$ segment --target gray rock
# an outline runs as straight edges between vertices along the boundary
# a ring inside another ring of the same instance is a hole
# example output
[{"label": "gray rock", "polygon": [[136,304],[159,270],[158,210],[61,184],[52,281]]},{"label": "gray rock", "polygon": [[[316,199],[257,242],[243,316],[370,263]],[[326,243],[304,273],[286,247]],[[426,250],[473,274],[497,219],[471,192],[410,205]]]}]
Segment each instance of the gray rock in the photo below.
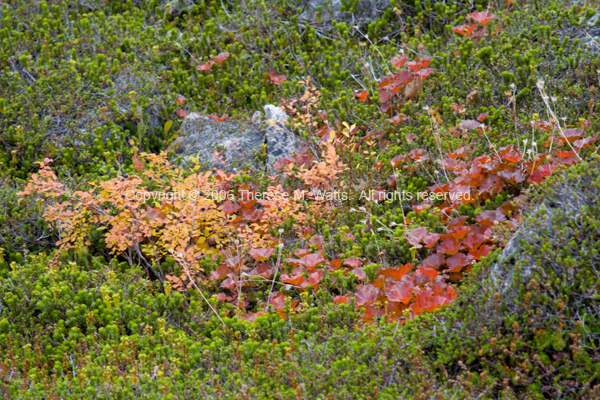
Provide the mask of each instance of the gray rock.
[{"label": "gray rock", "polygon": [[208,166],[229,170],[244,162],[252,163],[255,152],[262,151],[261,146],[265,145],[268,157],[268,167],[272,167],[275,162],[281,158],[291,157],[298,147],[299,142],[291,131],[285,127],[285,123],[289,117],[282,109],[273,105],[266,105],[265,110],[266,128],[262,126],[260,112],[253,114],[252,123],[246,124],[226,121],[218,122],[194,112],[189,114],[184,120],[180,130],[182,134],[182,140],[177,149],[178,153],[185,159],[199,155],[200,162],[207,162]]},{"label": "gray rock", "polygon": [[282,158],[288,158],[292,156],[294,152],[298,149],[299,145],[298,141],[293,133],[284,125],[289,117],[281,108],[271,105],[266,105],[264,108],[266,121],[268,125],[265,136],[267,145],[268,161],[271,166],[278,160]]},{"label": "gray rock", "polygon": [[509,241],[491,268],[491,275],[492,281],[498,292],[505,293],[510,290],[516,271],[525,282],[538,267],[522,250],[522,244],[526,243],[535,245],[560,240],[554,234],[556,222],[567,220],[576,222],[581,218],[582,210],[598,204],[597,195],[587,190],[586,186],[564,185],[555,185],[550,199],[543,202],[531,208],[523,213],[521,226]]},{"label": "gray rock", "polygon": [[[341,8],[343,4],[341,0],[305,0],[300,3],[305,8],[300,17],[301,20],[312,23],[316,23],[320,22],[326,24],[330,23],[334,20],[339,22],[344,21],[354,23],[363,22],[367,22],[378,18],[385,9],[390,6],[390,0],[359,0],[355,12],[351,13],[346,11],[342,12]],[[321,16],[318,18],[319,7],[321,7]]]}]

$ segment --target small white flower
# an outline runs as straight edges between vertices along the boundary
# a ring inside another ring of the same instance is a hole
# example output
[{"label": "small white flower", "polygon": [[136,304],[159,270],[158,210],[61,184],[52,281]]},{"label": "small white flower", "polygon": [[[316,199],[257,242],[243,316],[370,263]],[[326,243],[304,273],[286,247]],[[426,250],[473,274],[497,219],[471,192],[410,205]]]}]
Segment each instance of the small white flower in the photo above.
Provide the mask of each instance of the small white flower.
[{"label": "small white flower", "polygon": [[536,85],[539,90],[543,90],[544,88],[545,83],[543,83],[545,82],[541,79],[537,81]]}]

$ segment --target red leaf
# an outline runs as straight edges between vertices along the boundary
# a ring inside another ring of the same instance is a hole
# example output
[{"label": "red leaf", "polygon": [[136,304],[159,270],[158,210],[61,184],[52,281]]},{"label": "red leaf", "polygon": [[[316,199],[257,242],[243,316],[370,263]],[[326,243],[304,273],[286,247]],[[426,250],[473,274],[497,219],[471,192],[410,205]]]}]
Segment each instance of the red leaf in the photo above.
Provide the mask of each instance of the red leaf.
[{"label": "red leaf", "polygon": [[306,266],[308,270],[312,270],[313,269],[319,264],[325,261],[325,259],[322,254],[316,253],[318,254],[308,254],[301,258],[301,262]]},{"label": "red leaf", "polygon": [[402,71],[397,74],[393,76],[387,78],[378,83],[379,88],[391,91],[394,93],[398,92],[402,86],[404,86],[410,82],[414,79],[412,72],[408,71]]},{"label": "red leaf", "polygon": [[492,249],[492,247],[488,245],[483,245],[476,249],[471,249],[468,254],[468,257],[475,260],[479,260],[484,257],[487,256]]},{"label": "red leaf", "polygon": [[452,227],[448,227],[448,235],[456,239],[460,240],[464,238],[467,234],[473,230],[473,227],[469,226],[454,226]]},{"label": "red leaf", "polygon": [[428,257],[422,261],[423,266],[426,267],[430,268],[437,269],[444,263],[445,259],[444,255],[440,253],[436,253]]},{"label": "red leaf", "polygon": [[364,281],[367,277],[365,272],[364,271],[361,267],[357,267],[350,271],[353,274],[359,279]]},{"label": "red leaf", "polygon": [[252,258],[260,262],[264,261],[270,257],[274,254],[275,254],[275,249],[273,248],[255,248],[249,251],[249,253]]},{"label": "red leaf", "polygon": [[511,151],[507,153],[502,156],[502,159],[509,162],[514,163],[518,162],[522,157],[521,156],[516,150],[511,150]]},{"label": "red leaf", "polygon": [[417,72],[416,75],[420,76],[424,81],[429,75],[434,72],[433,69],[429,68],[425,68]]},{"label": "red leaf", "polygon": [[386,179],[386,184],[387,182],[388,186],[393,186],[395,184],[396,180],[396,176],[395,175],[391,175]]},{"label": "red leaf", "polygon": [[501,213],[497,211],[485,211],[481,212],[476,216],[475,221],[481,225],[492,226],[502,222],[506,221],[506,217]]},{"label": "red leaf", "polygon": [[392,278],[396,280],[400,280],[407,274],[411,271],[415,264],[408,263],[403,265],[398,265],[393,268],[384,269],[377,271],[378,275],[386,276]]},{"label": "red leaf", "polygon": [[318,284],[323,277],[323,275],[324,275],[322,270],[317,270],[309,275],[308,282],[314,286],[314,285]]},{"label": "red leaf", "polygon": [[468,216],[459,216],[461,217],[456,217],[447,222],[447,228],[455,226],[463,225],[468,218]]},{"label": "red leaf", "polygon": [[185,118],[189,113],[189,111],[182,109],[178,109],[174,112],[181,118]]},{"label": "red leaf", "polygon": [[220,117],[214,114],[212,114],[208,117],[219,122],[221,122],[225,120],[229,115],[228,114],[224,114]]},{"label": "red leaf", "polygon": [[460,104],[453,103],[451,106],[452,109],[456,112],[460,112],[465,111],[466,105],[462,104],[458,105]]},{"label": "red leaf", "polygon": [[335,259],[330,261],[330,268],[334,270],[337,270],[341,268],[342,264],[342,260],[340,259]]},{"label": "red leaf", "polygon": [[465,146],[458,149],[452,153],[448,153],[445,155],[453,159],[461,158],[466,159],[466,158],[470,151],[470,148],[469,148]]},{"label": "red leaf", "polygon": [[209,278],[214,281],[217,280],[223,279],[230,272],[230,268],[224,263],[222,264],[221,264],[217,270],[211,272]]},{"label": "red leaf", "polygon": [[178,105],[182,105],[185,102],[186,98],[184,96],[180,95],[179,95],[176,100],[176,101]]},{"label": "red leaf", "polygon": [[409,61],[411,62],[407,62],[406,65],[410,70],[415,71],[415,72],[420,70],[422,68],[422,64],[420,62],[416,61]]},{"label": "red leaf", "polygon": [[390,61],[393,66],[398,69],[400,69],[408,59],[408,55],[400,55],[393,57]]},{"label": "red leaf", "polygon": [[212,56],[211,54],[211,58],[217,62],[217,63],[222,64],[230,55],[231,54],[227,52],[224,52],[220,53],[216,56]]},{"label": "red leaf", "polygon": [[408,158],[408,156],[406,155],[396,155],[390,162],[390,166],[391,164],[394,168],[396,167],[401,163],[405,163]]},{"label": "red leaf", "polygon": [[413,308],[414,312],[418,313],[422,313],[426,311],[433,311],[438,308],[444,303],[444,299],[431,290],[422,290],[416,295],[415,303]]},{"label": "red leaf", "polygon": [[594,136],[581,139],[577,140],[573,143],[575,147],[579,148],[580,149],[590,145],[588,144],[593,143],[598,139],[598,134],[597,132]]},{"label": "red leaf", "polygon": [[360,287],[356,294],[356,305],[360,307],[361,306],[370,304],[377,300],[379,296],[379,290],[375,286],[371,284],[367,284]]},{"label": "red leaf", "polygon": [[526,177],[520,169],[515,169],[514,171],[506,170],[500,171],[496,174],[504,179],[507,183],[514,184],[522,182],[526,179]]},{"label": "red leaf", "polygon": [[280,278],[282,282],[294,285],[298,285],[304,281],[304,276],[303,278],[302,271],[298,268],[293,271],[291,275],[286,274],[282,274]]},{"label": "red leaf", "polygon": [[394,124],[398,124],[399,123],[407,120],[407,116],[405,114],[401,113],[387,120],[389,121],[389,122]]},{"label": "red leaf", "polygon": [[428,233],[423,239],[422,241],[425,245],[426,248],[431,248],[439,241],[440,237],[440,235],[436,233]]},{"label": "red leaf", "polygon": [[476,24],[471,24],[473,25],[462,25],[455,27],[453,27],[453,31],[464,36],[470,37],[473,31],[477,26]]},{"label": "red leaf", "polygon": [[476,21],[482,25],[486,25],[489,22],[495,18],[495,15],[488,12],[473,12],[473,13],[469,15]]},{"label": "red leaf", "polygon": [[232,289],[236,287],[236,282],[230,277],[229,277],[223,281],[220,286],[223,288],[228,289]]},{"label": "red leaf", "polygon": [[427,276],[432,280],[436,278],[439,274],[439,272],[434,269],[429,268],[421,266],[421,267],[418,268],[418,271],[423,275]]},{"label": "red leaf", "polygon": [[312,237],[309,242],[310,245],[314,245],[320,248],[322,248],[323,244],[324,244],[324,240],[323,236],[319,235]]},{"label": "red leaf", "polygon": [[271,80],[275,85],[279,85],[287,79],[286,76],[277,74],[276,72],[268,72],[268,74]]},{"label": "red leaf", "polygon": [[417,61],[421,64],[422,68],[426,68],[430,65],[432,58],[428,56],[424,57],[420,57],[415,61]]},{"label": "red leaf", "polygon": [[357,97],[360,102],[364,102],[366,99],[368,95],[368,93],[367,91],[364,91],[356,93],[355,92],[354,96]]},{"label": "red leaf", "polygon": [[420,227],[413,230],[404,233],[403,238],[410,244],[416,248],[420,248],[424,247],[419,243],[427,236],[427,229],[424,227]]},{"label": "red leaf", "polygon": [[447,259],[446,262],[449,268],[447,272],[458,272],[465,266],[470,264],[472,260],[463,253],[458,253]]},{"label": "red leaf", "polygon": [[552,174],[552,172],[558,168],[559,167],[549,164],[545,164],[539,168],[528,178],[528,182],[532,182],[539,183],[546,177]]},{"label": "red leaf", "polygon": [[483,113],[481,114],[477,117],[477,121],[484,122],[484,121],[489,115],[487,113]]},{"label": "red leaf", "polygon": [[347,265],[354,268],[362,265],[362,262],[357,258],[353,257],[348,259],[344,262],[344,265]]},{"label": "red leaf", "polygon": [[222,208],[223,212],[227,214],[231,214],[238,211],[241,207],[239,204],[228,201],[227,201],[222,204]]},{"label": "red leaf", "polygon": [[451,238],[444,240],[437,248],[437,252],[449,255],[452,255],[457,253],[459,249],[459,246],[458,241],[452,238]]},{"label": "red leaf", "polygon": [[[564,135],[570,143],[582,137],[584,133],[585,132],[581,129],[572,128],[564,130]],[[564,142],[564,138],[561,136],[560,140]]]},{"label": "red leaf", "polygon": [[575,152],[573,151],[554,151],[553,153],[559,158],[566,158],[571,157],[575,155]]},{"label": "red leaf", "polygon": [[468,233],[464,240],[462,242],[463,245],[470,249],[475,249],[479,247],[486,239],[486,238],[480,231],[480,229],[477,229]]},{"label": "red leaf", "polygon": [[201,71],[205,71],[210,69],[215,63],[215,61],[211,60],[209,60],[209,61],[202,65],[198,65],[196,66],[197,70]]},{"label": "red leaf", "polygon": [[402,281],[393,284],[387,287],[385,292],[388,299],[388,301],[399,302],[407,304],[411,301],[413,295],[412,292],[412,285],[410,281]]},{"label": "red leaf", "polygon": [[285,307],[285,300],[286,296],[282,293],[278,293],[277,295],[270,300],[270,304],[272,304],[276,310],[283,310]]},{"label": "red leaf", "polygon": [[552,131],[552,125],[550,122],[543,120],[541,120],[536,123],[536,127],[547,132],[549,132],[551,129]]},{"label": "red leaf", "polygon": [[132,160],[136,169],[139,170],[140,170],[144,167],[143,166],[141,162],[137,156],[134,156]]},{"label": "red leaf", "polygon": [[347,296],[343,296],[337,295],[334,299],[334,303],[340,304],[338,303],[345,304],[348,302],[348,298]]}]

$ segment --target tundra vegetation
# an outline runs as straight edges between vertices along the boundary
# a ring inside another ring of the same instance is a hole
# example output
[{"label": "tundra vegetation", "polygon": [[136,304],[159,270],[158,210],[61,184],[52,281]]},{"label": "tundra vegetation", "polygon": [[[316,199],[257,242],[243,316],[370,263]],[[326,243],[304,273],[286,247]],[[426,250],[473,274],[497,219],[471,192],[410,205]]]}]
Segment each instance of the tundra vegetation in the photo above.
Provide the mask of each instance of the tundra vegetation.
[{"label": "tundra vegetation", "polygon": [[[13,399],[562,399],[600,399],[600,158],[599,153],[600,7],[597,1],[535,0],[347,0],[322,2],[311,0],[133,0],[121,1],[13,0],[0,2],[0,398]],[[214,157],[224,162],[209,165],[204,156],[182,152],[187,120],[218,126],[281,130],[299,144],[293,154],[274,162],[267,142],[242,158],[224,160],[218,144]],[[290,117],[282,122],[260,117],[267,104],[280,107]]]}]

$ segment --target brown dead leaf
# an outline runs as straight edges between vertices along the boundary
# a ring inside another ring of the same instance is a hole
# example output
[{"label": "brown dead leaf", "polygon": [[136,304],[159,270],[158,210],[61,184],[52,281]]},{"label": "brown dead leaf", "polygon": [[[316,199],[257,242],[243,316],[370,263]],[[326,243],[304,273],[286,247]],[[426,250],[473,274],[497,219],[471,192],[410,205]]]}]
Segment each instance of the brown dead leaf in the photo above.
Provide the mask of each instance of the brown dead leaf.
[{"label": "brown dead leaf", "polygon": [[421,92],[423,88],[423,81],[419,76],[412,81],[407,84],[404,90],[404,96],[409,99],[413,98]]},{"label": "brown dead leaf", "polygon": [[478,95],[478,91],[479,90],[475,89],[469,93],[466,98],[466,102],[468,106],[469,105],[475,101],[477,99]]}]

